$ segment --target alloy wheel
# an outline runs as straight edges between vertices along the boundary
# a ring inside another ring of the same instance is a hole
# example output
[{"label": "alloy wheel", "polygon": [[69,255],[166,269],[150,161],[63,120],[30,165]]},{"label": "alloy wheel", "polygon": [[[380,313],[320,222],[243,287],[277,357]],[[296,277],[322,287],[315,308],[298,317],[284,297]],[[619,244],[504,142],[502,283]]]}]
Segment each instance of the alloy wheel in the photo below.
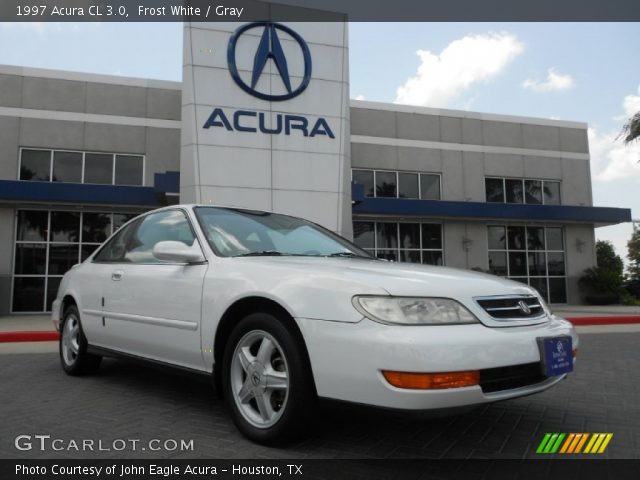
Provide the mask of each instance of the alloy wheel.
[{"label": "alloy wheel", "polygon": [[234,400],[242,416],[253,426],[264,429],[269,428],[276,424],[284,412],[287,404],[289,388],[289,369],[283,349],[275,338],[267,332],[262,330],[254,330],[245,334],[237,344],[232,358],[230,370],[231,387]]},{"label": "alloy wheel", "polygon": [[62,333],[62,354],[65,364],[69,366],[73,365],[78,357],[80,346],[79,340],[80,338],[80,326],[78,318],[75,314],[69,314],[65,320]]}]

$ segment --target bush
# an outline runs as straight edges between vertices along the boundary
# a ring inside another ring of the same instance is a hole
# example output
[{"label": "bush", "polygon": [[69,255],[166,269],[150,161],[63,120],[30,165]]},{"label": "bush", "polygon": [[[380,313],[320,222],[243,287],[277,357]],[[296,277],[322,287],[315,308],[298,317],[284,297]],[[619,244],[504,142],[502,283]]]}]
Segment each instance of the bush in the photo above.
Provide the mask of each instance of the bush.
[{"label": "bush", "polygon": [[594,305],[606,305],[618,303],[621,298],[623,278],[619,272],[601,267],[587,268],[579,281],[580,286],[586,290],[584,298],[587,303]]},{"label": "bush", "polygon": [[638,298],[634,296],[627,291],[626,290],[622,290],[622,292],[620,296],[620,303],[624,305],[631,306],[640,306],[640,298]]}]

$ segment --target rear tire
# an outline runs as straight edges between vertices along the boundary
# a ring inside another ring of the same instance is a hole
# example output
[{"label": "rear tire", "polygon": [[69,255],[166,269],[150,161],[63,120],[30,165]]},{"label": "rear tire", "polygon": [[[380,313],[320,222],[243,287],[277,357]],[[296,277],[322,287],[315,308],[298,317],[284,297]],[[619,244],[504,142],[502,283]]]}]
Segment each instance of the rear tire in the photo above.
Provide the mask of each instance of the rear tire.
[{"label": "rear tire", "polygon": [[87,353],[88,342],[82,330],[79,313],[76,306],[73,305],[66,308],[63,315],[63,320],[61,324],[59,344],[59,351],[62,368],[69,375],[75,376],[93,373],[99,368],[102,357]]},{"label": "rear tire", "polygon": [[301,435],[310,422],[311,412],[315,412],[316,396],[306,351],[300,341],[274,313],[252,313],[240,321],[231,333],[224,352],[222,371],[222,386],[225,399],[231,411],[234,422],[240,431],[251,440],[263,444],[280,444],[294,440]]}]

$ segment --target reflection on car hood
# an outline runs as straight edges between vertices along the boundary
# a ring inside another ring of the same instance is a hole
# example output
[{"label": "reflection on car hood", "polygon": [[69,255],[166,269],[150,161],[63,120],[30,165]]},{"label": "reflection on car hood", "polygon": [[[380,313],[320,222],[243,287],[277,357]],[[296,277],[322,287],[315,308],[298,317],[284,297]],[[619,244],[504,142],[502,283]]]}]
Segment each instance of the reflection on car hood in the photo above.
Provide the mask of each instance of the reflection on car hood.
[{"label": "reflection on car hood", "polygon": [[251,263],[252,267],[263,266],[278,270],[287,270],[287,275],[295,272],[306,277],[314,276],[321,280],[337,278],[384,289],[391,295],[406,296],[422,296],[467,297],[512,294],[526,294],[534,292],[531,288],[523,284],[492,275],[473,271],[444,267],[363,259],[345,258],[283,256],[281,257],[253,257],[237,258],[233,260]]}]

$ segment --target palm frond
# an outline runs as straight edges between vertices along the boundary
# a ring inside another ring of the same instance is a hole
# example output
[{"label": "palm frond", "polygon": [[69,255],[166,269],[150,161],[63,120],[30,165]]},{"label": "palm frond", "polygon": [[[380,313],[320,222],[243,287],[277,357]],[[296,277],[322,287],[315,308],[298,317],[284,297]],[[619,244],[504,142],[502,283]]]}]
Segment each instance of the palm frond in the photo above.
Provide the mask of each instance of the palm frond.
[{"label": "palm frond", "polygon": [[621,132],[617,138],[622,138],[625,144],[628,144],[640,138],[640,112],[635,113],[624,125]]}]

